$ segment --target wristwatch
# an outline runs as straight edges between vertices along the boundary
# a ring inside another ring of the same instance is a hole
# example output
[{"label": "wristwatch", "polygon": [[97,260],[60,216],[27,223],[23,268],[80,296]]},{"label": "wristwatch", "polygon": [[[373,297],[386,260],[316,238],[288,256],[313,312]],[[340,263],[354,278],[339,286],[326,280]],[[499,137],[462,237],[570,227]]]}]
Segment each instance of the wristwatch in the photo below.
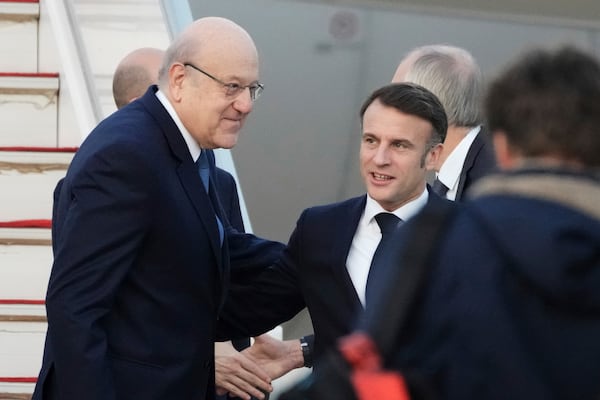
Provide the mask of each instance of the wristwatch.
[{"label": "wristwatch", "polygon": [[312,350],[310,346],[310,344],[306,339],[304,336],[300,338],[300,342],[302,353],[304,360],[304,367],[308,367],[308,368],[312,367],[313,363]]}]

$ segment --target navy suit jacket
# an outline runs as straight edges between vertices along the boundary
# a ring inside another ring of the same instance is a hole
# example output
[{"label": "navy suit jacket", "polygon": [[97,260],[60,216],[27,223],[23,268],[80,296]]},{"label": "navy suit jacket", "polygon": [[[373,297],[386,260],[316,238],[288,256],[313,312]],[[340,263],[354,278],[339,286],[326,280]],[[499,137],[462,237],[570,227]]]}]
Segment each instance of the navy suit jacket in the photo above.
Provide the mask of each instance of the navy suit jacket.
[{"label": "navy suit jacket", "polygon": [[[230,261],[232,269],[245,268],[259,270],[279,257],[282,245],[237,232],[225,221],[226,236],[221,247],[215,215],[221,209],[212,183],[209,197],[200,183],[198,172],[183,138],[172,119],[156,97],[154,86],[141,98],[105,119],[86,139],[74,157],[60,190],[54,216],[55,257],[46,298],[48,326],[43,364],[33,398],[37,400],[118,400],[141,399],[158,400],[211,398],[213,393],[215,325],[228,289]],[[216,179],[214,171],[214,156],[209,152],[212,177]]]},{"label": "navy suit jacket", "polygon": [[240,208],[236,182],[232,175],[227,171],[217,167],[215,168],[216,184],[216,189],[222,209],[222,215],[226,217],[231,225],[233,227],[239,231],[244,233],[245,229]]},{"label": "navy suit jacket", "polygon": [[[247,285],[244,290],[232,292],[227,301],[221,320],[222,328],[230,328],[228,324],[237,325],[237,329],[248,329],[248,335],[253,336],[291,318],[306,306],[310,314],[314,330],[315,337],[313,354],[316,359],[328,348],[335,345],[336,340],[352,331],[363,309],[346,267],[346,260],[353,238],[366,203],[366,194],[339,203],[309,208],[302,213],[280,261],[256,278],[252,285]],[[429,190],[428,204],[434,207],[436,203],[447,201]],[[251,309],[240,314],[241,306],[245,302],[251,304]],[[239,281],[234,273],[231,278],[233,282]]]},{"label": "navy suit jacket", "polygon": [[472,184],[482,177],[496,171],[496,161],[492,143],[489,141],[485,127],[482,126],[480,131],[471,145],[465,159],[461,172],[458,186],[455,201],[459,201],[464,200],[465,195]]},{"label": "navy suit jacket", "polygon": [[[244,232],[245,228],[241,212],[237,190],[237,185],[234,178],[230,173],[216,166],[215,170],[216,184],[215,184],[218,197],[222,208],[221,215],[226,217],[231,226],[240,232]],[[58,200],[62,186],[64,178],[61,178],[58,182],[53,193],[53,202],[52,221],[56,220],[56,208],[59,202]],[[52,233],[52,240],[53,248],[56,241],[55,236],[55,230],[53,226]]]}]

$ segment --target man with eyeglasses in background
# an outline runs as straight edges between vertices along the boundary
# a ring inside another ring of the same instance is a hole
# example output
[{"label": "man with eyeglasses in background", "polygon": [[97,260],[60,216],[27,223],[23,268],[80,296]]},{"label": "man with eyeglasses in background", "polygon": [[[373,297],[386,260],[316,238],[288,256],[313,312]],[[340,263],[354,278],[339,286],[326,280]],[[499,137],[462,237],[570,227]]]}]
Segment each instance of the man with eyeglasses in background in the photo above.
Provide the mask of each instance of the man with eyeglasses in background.
[{"label": "man with eyeglasses in background", "polygon": [[[214,342],[217,319],[228,290],[230,270],[260,271],[278,258],[283,245],[235,231],[223,215],[216,195],[213,148],[232,148],[236,143],[241,129],[263,87],[258,80],[258,55],[253,41],[245,30],[233,22],[222,18],[210,17],[193,22],[169,47],[159,74],[159,86],[151,86],[142,97],[102,121],[88,136],[74,157],[60,190],[54,216],[55,257],[46,298],[48,329],[43,363],[33,400],[106,400],[129,399],[159,400],[212,398],[214,394]],[[259,398],[272,389],[268,375],[248,377]],[[229,332],[232,336],[244,336],[232,328]],[[301,364],[302,355],[299,347],[296,356]]]}]

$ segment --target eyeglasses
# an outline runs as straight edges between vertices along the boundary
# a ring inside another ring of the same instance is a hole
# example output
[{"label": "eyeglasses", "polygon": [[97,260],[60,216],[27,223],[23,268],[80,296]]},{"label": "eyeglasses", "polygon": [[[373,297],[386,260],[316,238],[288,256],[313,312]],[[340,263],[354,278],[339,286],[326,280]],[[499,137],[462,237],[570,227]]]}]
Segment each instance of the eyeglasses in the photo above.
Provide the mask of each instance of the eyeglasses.
[{"label": "eyeglasses", "polygon": [[255,83],[245,86],[243,86],[237,83],[226,83],[217,78],[196,66],[190,63],[182,63],[186,67],[190,67],[200,72],[223,86],[225,90],[227,96],[236,96],[238,95],[247,88],[249,89],[251,100],[254,101],[260,96],[264,89],[264,85],[260,83]]}]

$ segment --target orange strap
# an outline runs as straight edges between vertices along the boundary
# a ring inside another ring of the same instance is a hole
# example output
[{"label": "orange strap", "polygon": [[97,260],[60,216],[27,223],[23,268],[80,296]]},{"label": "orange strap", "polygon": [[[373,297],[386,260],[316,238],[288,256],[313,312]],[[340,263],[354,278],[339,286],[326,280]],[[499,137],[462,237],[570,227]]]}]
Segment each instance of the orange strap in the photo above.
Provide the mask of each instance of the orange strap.
[{"label": "orange strap", "polygon": [[410,396],[404,379],[400,373],[396,372],[382,370],[382,361],[376,346],[370,336],[363,332],[356,332],[339,340],[338,346],[340,351],[343,356],[353,368],[352,377],[351,378],[356,395],[359,400],[410,400]]},{"label": "orange strap", "polygon": [[358,400],[410,400],[410,396],[404,380],[401,374],[397,372],[385,371],[355,371],[352,375],[352,381]]}]

